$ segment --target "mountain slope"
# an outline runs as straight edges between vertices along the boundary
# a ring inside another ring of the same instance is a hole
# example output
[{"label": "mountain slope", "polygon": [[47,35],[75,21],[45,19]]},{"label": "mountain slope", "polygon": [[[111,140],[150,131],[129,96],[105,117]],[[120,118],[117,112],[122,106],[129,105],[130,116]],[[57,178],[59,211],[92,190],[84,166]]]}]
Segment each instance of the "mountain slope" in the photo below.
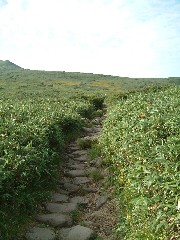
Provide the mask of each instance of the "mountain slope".
[{"label": "mountain slope", "polygon": [[42,96],[48,96],[57,94],[57,96],[64,94],[68,95],[77,94],[83,94],[86,92],[89,94],[110,94],[117,95],[120,93],[139,90],[150,87],[157,87],[172,84],[180,85],[180,77],[162,78],[132,78],[90,73],[73,72],[57,71],[44,71],[24,69],[9,61],[0,61],[0,97],[14,95],[14,96],[21,95],[26,95],[31,96],[31,94],[38,94]]},{"label": "mountain slope", "polygon": [[17,65],[13,63],[8,60],[2,61],[4,60],[0,60],[0,70],[14,70],[23,69]]}]

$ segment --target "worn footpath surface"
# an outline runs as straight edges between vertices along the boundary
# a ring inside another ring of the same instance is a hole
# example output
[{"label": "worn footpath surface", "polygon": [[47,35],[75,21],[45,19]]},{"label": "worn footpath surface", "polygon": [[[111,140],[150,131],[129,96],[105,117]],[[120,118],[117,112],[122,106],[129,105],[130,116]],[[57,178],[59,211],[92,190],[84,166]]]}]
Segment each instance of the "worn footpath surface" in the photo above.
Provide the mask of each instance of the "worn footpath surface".
[{"label": "worn footpath surface", "polygon": [[[91,240],[95,239],[110,240],[114,240],[113,233],[112,233],[116,223],[118,214],[117,211],[117,203],[112,194],[113,190],[109,187],[107,188],[106,180],[108,179],[108,169],[102,167],[102,158],[100,157],[91,161],[88,157],[88,149],[82,150],[79,146],[78,141],[75,141],[69,144],[65,158],[66,158],[63,167],[61,166],[59,183],[57,191],[52,193],[51,200],[43,205],[40,213],[35,216],[35,221],[31,229],[26,232],[25,237],[26,240]],[[84,135],[82,139],[83,141],[88,139],[97,138],[101,129],[101,123],[103,119],[98,117],[92,121],[95,123],[92,127],[84,128]]]}]

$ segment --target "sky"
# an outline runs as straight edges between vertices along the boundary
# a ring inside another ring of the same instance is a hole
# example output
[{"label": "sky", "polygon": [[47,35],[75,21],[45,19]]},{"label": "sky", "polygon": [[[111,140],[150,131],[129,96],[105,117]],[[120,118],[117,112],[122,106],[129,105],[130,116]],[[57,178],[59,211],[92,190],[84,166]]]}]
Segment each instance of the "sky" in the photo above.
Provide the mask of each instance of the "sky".
[{"label": "sky", "polygon": [[8,60],[24,68],[39,70],[96,73],[127,77],[180,77],[180,0],[0,0],[0,60]]}]

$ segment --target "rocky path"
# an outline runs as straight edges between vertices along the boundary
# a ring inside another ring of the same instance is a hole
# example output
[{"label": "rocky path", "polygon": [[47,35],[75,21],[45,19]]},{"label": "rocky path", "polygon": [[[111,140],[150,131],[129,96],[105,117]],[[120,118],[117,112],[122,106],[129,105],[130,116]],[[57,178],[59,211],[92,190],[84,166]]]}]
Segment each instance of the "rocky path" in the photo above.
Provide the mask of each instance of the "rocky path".
[{"label": "rocky path", "polygon": [[[106,180],[108,176],[108,170],[101,167],[102,160],[100,157],[91,161],[88,157],[88,149],[82,150],[77,141],[70,143],[66,155],[66,161],[60,174],[61,178],[59,181],[59,187],[57,191],[53,193],[49,202],[45,204],[41,214],[38,214],[35,218],[35,226],[27,231],[25,237],[26,240],[91,240],[96,239],[109,240],[114,239],[112,235],[112,230],[116,223],[117,209],[117,205],[112,196],[112,189],[105,187]],[[79,140],[85,142],[98,137],[101,127],[102,118],[97,118],[92,121],[96,124],[89,128],[84,128],[84,137]]]}]

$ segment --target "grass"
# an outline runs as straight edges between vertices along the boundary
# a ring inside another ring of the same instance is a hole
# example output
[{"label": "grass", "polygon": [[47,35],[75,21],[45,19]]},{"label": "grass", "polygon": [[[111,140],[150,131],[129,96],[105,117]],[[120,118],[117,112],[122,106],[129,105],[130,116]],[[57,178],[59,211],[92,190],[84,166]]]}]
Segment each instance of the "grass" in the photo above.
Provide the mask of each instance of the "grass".
[{"label": "grass", "polygon": [[77,142],[78,146],[82,149],[86,149],[90,148],[92,144],[92,140],[89,138],[80,138],[82,139],[78,139]]},{"label": "grass", "polygon": [[97,170],[92,171],[89,175],[93,180],[97,182],[103,179],[104,178],[103,175],[100,170],[97,169]]},{"label": "grass", "polygon": [[[142,102],[136,99],[126,106],[125,112],[121,112],[121,108],[129,101],[129,92],[133,92],[140,97],[143,96],[142,90],[145,88],[147,93],[149,92],[148,86],[155,86],[152,100],[156,91],[160,86],[172,83],[179,84],[180,78],[152,79],[137,79],[86,73],[51,72],[24,70],[9,62],[0,61],[0,210],[0,235],[3,240],[9,240],[17,238],[18,234],[28,220],[28,215],[34,212],[40,202],[47,197],[48,186],[56,174],[56,170],[63,158],[63,150],[70,140],[78,137],[85,122],[93,117],[102,115],[104,111],[104,102],[108,107],[108,119],[104,124],[105,129],[108,125],[108,130],[103,133],[106,135],[106,143],[101,150],[100,144],[80,140],[79,144],[84,148],[91,146],[88,152],[90,160],[96,159],[104,151],[106,157],[113,156],[114,150],[118,151],[119,147],[125,152],[127,141],[122,146],[118,145],[122,133],[118,129],[122,116],[127,116],[126,123],[130,122],[134,106],[134,102],[138,102],[140,107]],[[159,134],[162,138],[166,128],[171,130],[171,123],[179,118],[176,115],[173,119],[169,118],[166,126],[159,118],[155,119],[157,126],[165,126]],[[169,148],[176,152],[176,147],[178,143],[178,136],[176,140],[176,131],[171,139],[168,139]],[[124,187],[123,182],[123,176],[116,175],[115,184],[121,189]],[[120,101],[120,106],[113,113],[117,118],[111,122],[112,118],[111,109]],[[138,112],[137,120],[146,123],[146,117]],[[110,168],[117,170],[119,165],[118,160],[110,164]],[[172,108],[176,100],[172,100],[166,111]],[[95,171],[94,178],[100,179],[100,173]],[[128,163],[133,161],[130,154],[129,158],[125,158]],[[130,204],[130,199],[128,195],[126,205]],[[115,132],[115,136],[110,138],[113,129]],[[165,104],[159,104],[163,111]],[[125,132],[122,136],[129,134],[128,129]],[[171,97],[174,93],[167,95],[167,99]],[[121,157],[121,152],[118,152],[117,158]],[[161,103],[167,102],[163,97]],[[163,163],[159,162],[160,170]],[[109,157],[106,162],[111,161]],[[74,213],[76,219],[78,214]],[[172,162],[171,170],[174,167]],[[168,210],[166,214],[169,214],[169,206]],[[168,87],[164,90],[163,95]]]},{"label": "grass", "polygon": [[178,239],[178,229],[179,215],[177,209],[177,204],[179,197],[179,166],[180,120],[179,116],[180,104],[179,99],[180,87],[172,87],[161,90],[153,89],[143,92],[139,92],[131,94],[125,99],[114,100],[114,104],[110,105],[104,125],[100,142],[102,148],[102,152],[111,172],[112,181],[116,188],[119,201],[122,207],[122,217],[118,229],[118,234],[124,234],[124,239],[128,240],[145,239],[160,239],[164,240],[169,239]]},{"label": "grass", "polygon": [[97,139],[96,138],[88,137],[84,137],[86,138],[81,138],[77,139],[77,143],[80,148],[83,149],[90,149],[93,145],[97,143]]},{"label": "grass", "polygon": [[93,144],[89,150],[88,151],[88,158],[91,160],[93,160],[99,157],[101,153],[101,149],[99,145],[100,144]]},{"label": "grass", "polygon": [[79,210],[75,210],[70,213],[70,214],[73,220],[73,222],[74,224],[78,224],[79,220],[80,222],[81,214]]}]

